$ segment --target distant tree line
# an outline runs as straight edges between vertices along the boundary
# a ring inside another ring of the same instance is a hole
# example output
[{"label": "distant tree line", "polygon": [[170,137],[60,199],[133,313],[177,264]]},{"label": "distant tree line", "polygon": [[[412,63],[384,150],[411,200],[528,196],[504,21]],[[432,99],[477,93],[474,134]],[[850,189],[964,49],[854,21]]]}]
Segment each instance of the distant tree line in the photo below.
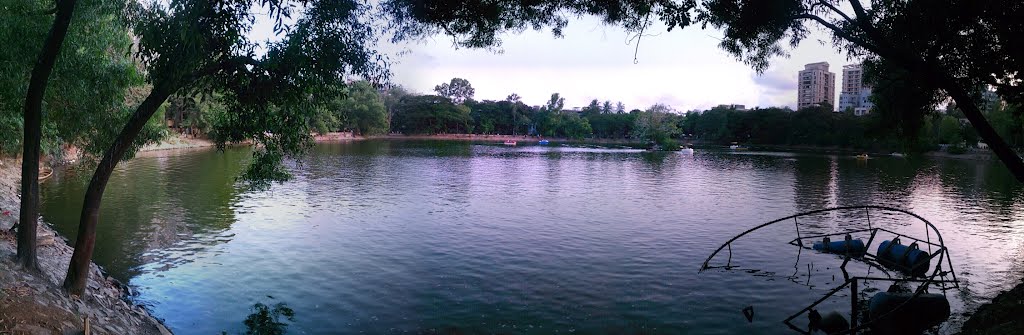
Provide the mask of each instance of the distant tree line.
[{"label": "distant tree line", "polygon": [[[351,131],[360,135],[377,135],[391,133],[414,135],[454,134],[519,135],[573,139],[622,139],[644,144],[656,144],[670,149],[689,142],[720,144],[738,143],[746,145],[831,147],[858,150],[886,150],[911,152],[935,150],[947,144],[954,153],[978,143],[979,137],[953,102],[926,116],[915,134],[901,134],[902,128],[891,120],[893,110],[856,117],[849,111],[835,113],[831,106],[819,106],[794,111],[788,108],[760,108],[741,110],[725,107],[680,113],[665,105],[657,104],[644,110],[634,109],[627,112],[624,104],[595,99],[579,110],[566,110],[563,96],[555,92],[543,106],[527,106],[518,94],[511,94],[503,100],[473,100],[475,91],[467,80],[455,77],[451,82],[437,85],[434,94],[413,94],[401,87],[379,90],[364,81],[355,81],[326,97],[309,119],[310,128],[318,132]],[[165,112],[169,119],[184,117],[184,124],[206,131],[210,129],[208,125],[223,109],[213,95],[204,97],[176,97],[169,100]],[[1015,147],[1024,147],[1024,128],[1019,106],[1013,104],[993,103],[986,107],[986,115],[1002,137]],[[891,94],[876,94],[877,106],[900,106],[885,99],[892,99]],[[909,87],[895,87],[898,91],[909,92]]]},{"label": "distant tree line", "polygon": [[[903,128],[891,119],[896,112],[888,110],[857,117],[850,111],[836,113],[831,106],[819,106],[794,111],[788,108],[757,108],[749,110],[739,110],[728,107],[718,107],[707,110],[678,113],[667,106],[658,104],[643,110],[636,109],[626,112],[623,104],[593,99],[588,106],[578,110],[565,110],[564,99],[556,92],[544,106],[532,107],[524,104],[516,93],[500,101],[488,100],[478,101],[471,98],[474,91],[467,80],[456,78],[449,84],[438,85],[438,95],[416,95],[400,89],[387,92],[391,105],[391,132],[407,134],[439,134],[454,133],[524,135],[578,139],[590,138],[631,140],[642,143],[655,143],[669,148],[692,141],[714,144],[739,143],[749,145],[830,147],[860,150],[889,150],[905,152],[919,152],[933,150],[944,144],[950,146],[954,152],[976,144],[980,138],[952,102],[943,110],[936,110],[923,119],[915,134],[902,134]],[[994,102],[986,110],[986,115],[1003,138],[1018,148],[1024,147],[1024,129],[1019,105]],[[891,102],[892,94],[882,93],[873,97],[877,105],[898,109],[899,105]],[[878,83],[889,88],[907,92],[913,88],[885,83]],[[935,97],[924,97],[934,104],[939,103]],[[463,92],[457,96],[445,92]]]}]

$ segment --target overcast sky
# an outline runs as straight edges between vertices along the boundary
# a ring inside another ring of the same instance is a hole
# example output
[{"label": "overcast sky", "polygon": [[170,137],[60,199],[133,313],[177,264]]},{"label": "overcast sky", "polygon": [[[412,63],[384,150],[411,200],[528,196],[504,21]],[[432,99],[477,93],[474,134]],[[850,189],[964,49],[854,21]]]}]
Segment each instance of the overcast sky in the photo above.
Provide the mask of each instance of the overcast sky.
[{"label": "overcast sky", "polygon": [[778,58],[773,60],[770,67],[761,75],[717,47],[720,32],[694,27],[642,38],[636,65],[634,59],[635,44],[625,44],[630,36],[622,29],[603,25],[595,17],[571,21],[562,38],[556,38],[548,31],[530,31],[504,37],[503,53],[453,47],[450,37],[439,36],[430,41],[405,47],[412,53],[402,56],[392,67],[395,82],[415,92],[431,93],[434,86],[456,77],[467,79],[475,89],[477,100],[501,100],[511,93],[518,93],[528,105],[543,105],[555,91],[566,99],[566,107],[586,106],[592,99],[622,101],[628,109],[643,109],[655,103],[667,104],[680,111],[709,108],[721,104],[742,104],[748,107],[796,106],[796,73],[807,63],[826,61],[836,76],[836,88],[840,86],[842,65],[855,63],[830,45],[827,35],[818,31],[792,52],[791,58]]}]

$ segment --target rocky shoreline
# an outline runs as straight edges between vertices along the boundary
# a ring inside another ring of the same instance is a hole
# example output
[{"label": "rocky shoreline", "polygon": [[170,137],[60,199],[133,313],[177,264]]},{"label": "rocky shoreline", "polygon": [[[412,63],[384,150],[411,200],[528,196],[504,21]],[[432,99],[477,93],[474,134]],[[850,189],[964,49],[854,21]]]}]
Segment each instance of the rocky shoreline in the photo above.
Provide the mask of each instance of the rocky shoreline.
[{"label": "rocky shoreline", "polygon": [[130,302],[128,288],[106,274],[95,264],[91,265],[87,294],[81,297],[68,295],[60,287],[73,250],[65,238],[56,233],[47,223],[41,221],[39,225],[39,252],[40,272],[36,273],[22,270],[14,261],[16,253],[16,237],[10,229],[18,216],[19,202],[20,160],[0,159],[0,334],[30,334],[34,335],[51,334],[172,334],[169,330],[143,308]]},{"label": "rocky shoreline", "polygon": [[961,335],[985,335],[1008,334],[1024,334],[1024,282],[1008,291],[1002,292],[994,298],[992,302],[981,306],[964,324],[961,330]]}]

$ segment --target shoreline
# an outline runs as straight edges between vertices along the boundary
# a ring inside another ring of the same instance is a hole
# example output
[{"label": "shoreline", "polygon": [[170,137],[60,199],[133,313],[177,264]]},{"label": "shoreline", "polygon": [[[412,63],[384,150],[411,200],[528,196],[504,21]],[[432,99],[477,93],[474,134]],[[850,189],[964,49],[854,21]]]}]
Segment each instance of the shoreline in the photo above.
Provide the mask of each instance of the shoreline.
[{"label": "shoreline", "polygon": [[487,141],[501,142],[508,140],[531,142],[538,142],[541,140],[548,140],[552,142],[567,143],[600,144],[638,145],[641,143],[634,140],[626,139],[607,139],[587,138],[579,139],[557,138],[548,138],[526,135],[507,135],[459,134],[412,135],[393,134],[362,137],[357,137],[351,138],[358,140],[362,139],[377,140],[435,140],[442,141],[446,140],[459,141],[474,141],[489,142]]},{"label": "shoreline", "polygon": [[[451,134],[417,135],[392,134],[364,136],[356,135],[351,132],[330,132],[322,134],[313,134],[313,143],[329,143],[371,140],[397,140],[450,141],[489,142],[503,142],[507,140],[521,141],[529,143],[536,142],[544,139],[558,143],[612,145],[620,145],[641,148],[644,144],[630,139],[609,139],[587,138],[580,139],[554,138],[545,138],[527,135],[515,135]],[[886,157],[891,156],[892,152],[883,152],[834,147],[827,147],[792,145],[749,145],[751,151],[773,151],[807,153],[850,155],[855,155],[866,152],[873,157]],[[208,139],[178,135],[160,143],[147,145],[139,150],[137,156],[145,156],[155,152],[173,150],[185,150],[214,147],[217,145]],[[996,159],[993,154],[981,149],[975,149],[962,154],[952,154],[941,151],[930,151],[919,154],[922,157],[952,159],[976,161],[990,161]],[[711,144],[696,140],[687,143],[693,143],[695,148],[727,148],[727,145]]]},{"label": "shoreline", "polygon": [[[640,147],[644,144],[630,139],[607,139],[585,138],[581,139],[551,138],[544,138],[526,135],[502,135],[458,134],[413,135],[395,134],[364,136],[353,135],[349,133],[328,133],[321,135],[315,135],[314,139],[316,143],[327,142],[341,142],[365,140],[402,140],[457,141],[502,142],[506,140],[533,142],[546,139],[552,142],[582,144],[610,144]],[[753,151],[774,151],[808,153],[848,155],[856,155],[865,152],[874,157],[890,157],[893,152],[886,152],[836,147],[827,147],[792,145],[750,145],[749,148]],[[977,161],[990,161],[996,159],[994,155],[983,149],[974,149],[962,154],[952,154],[941,151],[930,151],[919,154],[921,157],[955,159]],[[699,140],[678,142],[693,143],[695,148],[713,148],[720,149],[729,147],[727,145],[706,143]]]},{"label": "shoreline", "polygon": [[1001,292],[990,302],[980,305],[962,326],[960,333],[964,335],[1024,334],[1024,318],[1020,318],[1024,313],[1024,281],[1009,290]]},{"label": "shoreline", "polygon": [[146,145],[139,149],[138,153],[157,151],[170,150],[187,149],[198,148],[215,147],[216,143],[204,138],[190,137],[186,135],[179,135],[177,136],[171,136],[167,139],[158,143],[150,144]]},{"label": "shoreline", "polygon": [[38,227],[38,256],[40,272],[34,273],[22,270],[14,261],[16,253],[16,236],[9,230],[19,215],[20,159],[0,158],[0,208],[3,212],[0,216],[0,334],[76,334],[84,332],[87,323],[91,334],[139,334],[168,335],[172,334],[159,320],[151,315],[145,308],[130,301],[130,288],[107,275],[97,264],[91,263],[87,293],[83,296],[70,296],[60,288],[73,250],[67,240],[41,218]]}]

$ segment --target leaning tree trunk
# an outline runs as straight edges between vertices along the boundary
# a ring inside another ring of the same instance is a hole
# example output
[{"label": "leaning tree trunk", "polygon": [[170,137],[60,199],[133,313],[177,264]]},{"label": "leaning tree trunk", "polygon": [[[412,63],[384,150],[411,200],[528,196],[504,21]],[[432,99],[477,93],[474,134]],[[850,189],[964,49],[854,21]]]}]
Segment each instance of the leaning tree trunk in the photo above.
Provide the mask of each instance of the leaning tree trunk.
[{"label": "leaning tree trunk", "polygon": [[997,132],[986,119],[969,93],[951,80],[945,79],[943,87],[956,103],[957,107],[962,110],[964,114],[973,126],[979,135],[1019,182],[1024,183],[1024,161],[1006,142]]},{"label": "leaning tree trunk", "polygon": [[131,118],[105,153],[97,167],[86,191],[74,250],[64,283],[63,288],[71,294],[80,295],[84,293],[88,281],[89,269],[96,239],[96,226],[98,222],[101,202],[105,187],[116,165],[130,147],[141,130],[163,102],[175,91],[162,85],[157,85],[137,108]]},{"label": "leaning tree trunk", "polygon": [[32,72],[26,96],[24,111],[24,129],[20,212],[17,239],[17,262],[26,269],[38,270],[37,252],[37,230],[39,198],[38,178],[40,153],[42,109],[42,102],[48,82],[69,27],[76,0],[62,0],[57,3],[56,16]]}]

